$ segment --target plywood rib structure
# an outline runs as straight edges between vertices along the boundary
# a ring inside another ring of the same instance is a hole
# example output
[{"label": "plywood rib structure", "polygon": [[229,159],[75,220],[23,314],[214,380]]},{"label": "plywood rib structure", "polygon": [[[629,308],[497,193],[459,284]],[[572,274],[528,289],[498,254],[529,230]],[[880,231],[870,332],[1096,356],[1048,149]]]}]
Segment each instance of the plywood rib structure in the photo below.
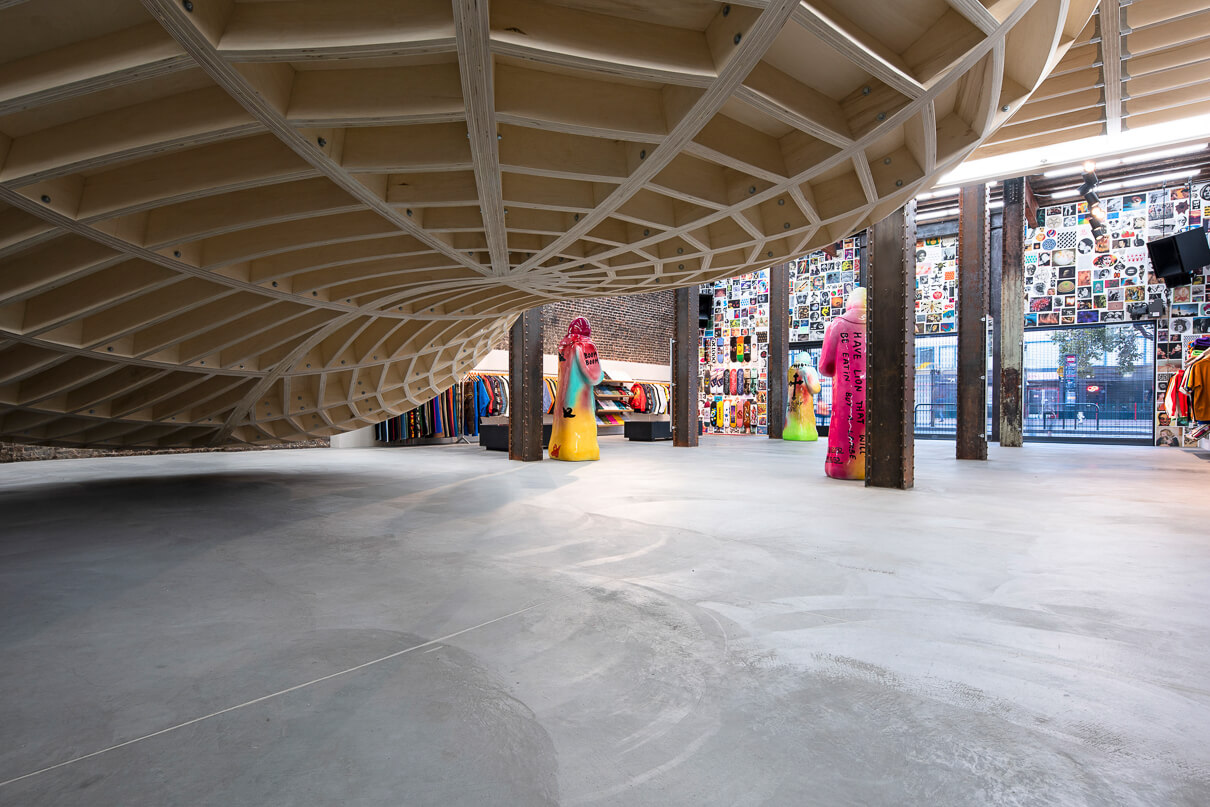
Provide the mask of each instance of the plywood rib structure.
[{"label": "plywood rib structure", "polygon": [[1204,0],[1102,0],[1098,9],[1055,68],[1023,107],[974,154],[974,158],[990,157],[1052,144],[1180,121],[1187,118],[1210,114],[1210,8]]},{"label": "plywood rib structure", "polygon": [[878,220],[962,160],[1016,111],[1074,42],[1094,11],[1090,0],[849,0],[845,2],[657,0],[272,0],[109,0],[0,2],[0,292],[0,437],[59,444],[157,446],[296,440],[356,428],[405,410],[451,385],[503,335],[518,312],[554,300],[643,292],[704,282],[801,255]]}]

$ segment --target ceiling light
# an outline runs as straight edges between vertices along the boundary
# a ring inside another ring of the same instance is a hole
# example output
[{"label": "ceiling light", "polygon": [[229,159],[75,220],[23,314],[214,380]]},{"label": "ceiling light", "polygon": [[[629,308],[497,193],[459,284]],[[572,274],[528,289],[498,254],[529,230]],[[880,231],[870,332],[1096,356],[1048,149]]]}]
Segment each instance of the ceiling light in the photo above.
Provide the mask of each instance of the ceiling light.
[{"label": "ceiling light", "polygon": [[1179,171],[1147,176],[1125,180],[1114,184],[1118,187],[1133,187],[1142,185],[1167,182],[1180,179],[1186,179],[1197,175],[1201,173],[1201,169],[1188,169],[1190,170]]},{"label": "ceiling light", "polygon": [[960,191],[960,187],[951,187],[931,191],[921,194],[916,197],[917,201],[921,201],[936,198],[944,197],[953,195],[957,195]]},{"label": "ceiling light", "polygon": [[1206,149],[1209,144],[1205,143],[1200,144],[1170,149],[1125,157],[1118,161],[1124,164],[1131,164],[1161,159],[1193,153]]},{"label": "ceiling light", "polygon": [[[1042,173],[1044,178],[1053,178],[1078,175],[1083,171],[1082,166],[1077,165],[1060,169],[1056,169]],[[1106,166],[1111,165],[1113,161],[1101,163]]]},{"label": "ceiling light", "polygon": [[937,219],[951,217],[957,217],[959,213],[959,208],[955,207],[938,210],[930,211],[924,213],[918,214],[917,221]]},{"label": "ceiling light", "polygon": [[1128,130],[1115,135],[1101,135],[1033,148],[987,158],[966,161],[937,181],[941,185],[962,185],[993,179],[1022,176],[1050,170],[1080,173],[1080,163],[1088,159],[1096,160],[1103,168],[1118,155],[1149,149],[1151,153],[1138,155],[1140,160],[1155,159],[1155,154],[1186,148],[1196,151],[1207,147],[1205,133],[1210,131],[1210,113]]}]

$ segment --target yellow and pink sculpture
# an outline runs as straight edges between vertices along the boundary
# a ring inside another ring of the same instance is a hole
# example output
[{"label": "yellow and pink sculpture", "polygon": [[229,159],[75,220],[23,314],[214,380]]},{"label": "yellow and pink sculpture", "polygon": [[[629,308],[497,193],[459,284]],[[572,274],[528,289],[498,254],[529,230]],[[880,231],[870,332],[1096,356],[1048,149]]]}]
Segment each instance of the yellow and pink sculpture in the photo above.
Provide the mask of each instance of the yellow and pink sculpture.
[{"label": "yellow and pink sculpture", "polygon": [[814,367],[806,366],[791,366],[788,372],[788,383],[790,392],[787,417],[782,436],[784,440],[799,441],[817,441],[819,437],[815,417],[815,397],[822,389],[821,377]]},{"label": "yellow and pink sculpture", "polygon": [[602,379],[603,373],[595,346],[591,339],[591,328],[586,318],[578,317],[570,323],[567,334],[560,343],[558,349],[558,377],[554,418],[548,451],[550,459],[569,461],[598,460],[600,455],[597,435],[595,398],[592,390]]}]

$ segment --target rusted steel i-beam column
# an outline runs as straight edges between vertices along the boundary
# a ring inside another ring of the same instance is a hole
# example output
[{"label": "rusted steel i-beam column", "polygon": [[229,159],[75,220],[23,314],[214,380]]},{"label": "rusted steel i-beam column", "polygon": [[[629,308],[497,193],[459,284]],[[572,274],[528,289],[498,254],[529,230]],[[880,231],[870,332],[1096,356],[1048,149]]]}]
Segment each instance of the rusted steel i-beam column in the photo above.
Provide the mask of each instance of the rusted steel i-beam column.
[{"label": "rusted steel i-beam column", "polygon": [[698,423],[698,391],[699,365],[698,344],[700,337],[698,325],[698,286],[675,290],[674,339],[672,365],[672,423],[673,445],[680,447],[694,447],[699,444]]},{"label": "rusted steel i-beam column", "polygon": [[996,442],[1000,439],[1000,368],[1002,364],[1001,349],[1001,321],[1002,317],[1001,302],[1002,290],[1003,226],[996,226],[996,215],[989,210],[989,312],[991,328],[989,337],[991,341],[991,360],[989,374],[991,402],[990,411],[991,415],[989,441]]},{"label": "rusted steel i-beam column", "polygon": [[914,341],[915,331],[914,302],[915,286],[916,205],[913,201],[870,228],[868,238],[867,304],[868,320],[866,463],[866,486],[907,489],[914,485],[914,397],[915,379]]},{"label": "rusted steel i-beam column", "polygon": [[543,342],[542,312],[540,307],[527,310],[519,316],[510,331],[509,362],[510,402],[509,425],[509,456],[511,460],[538,461],[543,459],[543,416],[542,393]]},{"label": "rusted steel i-beam column", "polygon": [[785,425],[788,393],[789,311],[789,263],[784,263],[769,267],[769,336],[767,366],[767,431],[769,439],[781,439]]},{"label": "rusted steel i-beam column", "polygon": [[999,326],[1000,338],[1000,412],[993,412],[993,417],[1000,420],[999,438],[1001,446],[1020,447],[1023,442],[1023,333],[1024,311],[1023,242],[1025,208],[1025,179],[1019,178],[1003,182],[1004,201],[1002,230],[1001,297]]},{"label": "rusted steel i-beam column", "polygon": [[956,455],[958,459],[987,460],[987,327],[989,274],[988,251],[988,189],[985,184],[963,187],[959,197],[958,335],[957,408],[957,438]]}]

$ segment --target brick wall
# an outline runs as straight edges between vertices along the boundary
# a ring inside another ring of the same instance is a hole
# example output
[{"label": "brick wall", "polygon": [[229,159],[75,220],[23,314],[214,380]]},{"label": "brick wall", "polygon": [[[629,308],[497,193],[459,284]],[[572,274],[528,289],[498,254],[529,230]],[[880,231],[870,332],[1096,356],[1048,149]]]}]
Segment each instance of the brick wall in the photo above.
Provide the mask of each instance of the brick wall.
[{"label": "brick wall", "polygon": [[[669,364],[669,343],[674,333],[674,291],[661,291],[647,294],[552,303],[542,308],[544,353],[554,354],[572,319],[579,316],[587,318],[591,325],[594,343],[602,359],[660,364]],[[495,347],[507,350],[509,340],[505,339]]]},{"label": "brick wall", "polygon": [[163,454],[205,453],[329,447],[330,443],[327,438],[319,438],[314,440],[293,442],[264,446],[238,445],[200,448],[162,449],[134,448],[130,449],[95,449],[45,446],[41,445],[0,442],[0,463],[62,459]]}]

